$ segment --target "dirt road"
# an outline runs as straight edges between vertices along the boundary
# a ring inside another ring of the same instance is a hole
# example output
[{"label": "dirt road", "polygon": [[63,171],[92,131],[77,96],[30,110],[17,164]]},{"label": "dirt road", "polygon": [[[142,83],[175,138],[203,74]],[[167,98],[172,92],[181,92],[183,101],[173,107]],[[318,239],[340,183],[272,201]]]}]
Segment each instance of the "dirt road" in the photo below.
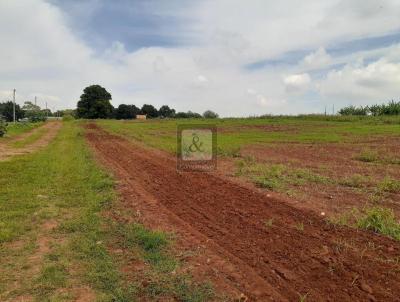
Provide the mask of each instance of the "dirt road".
[{"label": "dirt road", "polygon": [[[36,151],[42,147],[48,145],[51,140],[56,136],[62,125],[62,123],[58,121],[53,122],[48,122],[43,125],[28,132],[24,133],[9,141],[0,144],[0,161],[8,159],[16,155],[28,154]],[[11,144],[21,141],[42,130],[44,130],[44,134],[33,142],[23,147],[19,148],[12,147]]]},{"label": "dirt road", "polygon": [[220,176],[202,173],[180,173],[176,171],[175,159],[161,152],[145,148],[109,134],[91,123],[87,128],[86,137],[100,160],[110,168],[119,179],[119,187],[126,206],[135,209],[145,224],[178,233],[178,244],[184,249],[201,251],[191,260],[196,274],[212,279],[216,287],[231,293],[243,293],[252,301],[298,301],[306,295],[306,301],[400,301],[400,264],[400,244],[390,239],[366,232],[335,226],[327,222],[324,218],[306,210],[297,209],[280,200],[269,198],[251,189],[239,186]]}]

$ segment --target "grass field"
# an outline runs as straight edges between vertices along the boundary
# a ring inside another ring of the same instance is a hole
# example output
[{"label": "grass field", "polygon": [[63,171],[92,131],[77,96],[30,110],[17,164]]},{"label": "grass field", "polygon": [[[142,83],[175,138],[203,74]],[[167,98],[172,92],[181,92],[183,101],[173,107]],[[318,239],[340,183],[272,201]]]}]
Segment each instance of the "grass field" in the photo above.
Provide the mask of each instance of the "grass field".
[{"label": "grass field", "polygon": [[196,119],[166,120],[140,121],[126,121],[102,120],[97,122],[106,129],[115,133],[123,135],[135,140],[142,141],[151,146],[170,152],[176,152],[176,130],[178,124],[215,124],[218,128],[218,148],[222,154],[230,154],[249,144],[266,143],[317,143],[330,142],[334,143],[349,142],[371,136],[397,136],[400,132],[400,117],[349,117],[301,116],[299,117],[283,117],[220,119],[216,120]]},{"label": "grass field", "polygon": [[[84,301],[140,301],[141,297],[176,296],[185,301],[203,301],[214,294],[210,285],[195,284],[188,275],[178,273],[171,277],[169,272],[177,270],[181,262],[175,258],[171,248],[173,240],[170,234],[149,230],[134,221],[127,224],[111,219],[113,212],[122,212],[114,188],[114,180],[96,165],[84,141],[83,131],[77,122],[65,122],[56,139],[44,149],[30,155],[14,157],[10,160],[0,163],[0,273],[0,301],[73,301],[77,299]],[[148,264],[148,268],[140,274],[146,274],[148,285],[145,289],[141,284],[143,276],[133,271],[122,273],[123,269],[133,258]],[[120,217],[135,215],[125,211]],[[128,251],[121,254],[117,251]]]}]

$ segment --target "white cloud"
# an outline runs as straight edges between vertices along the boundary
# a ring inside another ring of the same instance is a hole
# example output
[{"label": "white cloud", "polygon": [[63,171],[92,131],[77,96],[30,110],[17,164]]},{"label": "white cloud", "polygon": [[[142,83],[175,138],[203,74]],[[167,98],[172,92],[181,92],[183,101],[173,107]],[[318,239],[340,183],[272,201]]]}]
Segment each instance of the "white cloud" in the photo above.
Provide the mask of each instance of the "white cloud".
[{"label": "white cloud", "polygon": [[327,76],[319,85],[319,89],[322,95],[328,99],[345,100],[349,100],[357,104],[375,103],[381,101],[386,101],[399,96],[400,78],[400,62],[391,62],[383,58],[364,66],[361,61],[353,65],[349,64],[341,69],[331,71]]},{"label": "white cloud", "polygon": [[322,46],[315,51],[315,52],[311,53],[305,57],[301,63],[305,68],[310,69],[316,69],[328,67],[332,62],[332,58],[331,57]]},{"label": "white cloud", "polygon": [[293,92],[304,92],[309,88],[311,81],[309,74],[305,73],[301,73],[303,74],[295,74],[287,76],[283,79],[286,89],[286,91],[290,93]]}]

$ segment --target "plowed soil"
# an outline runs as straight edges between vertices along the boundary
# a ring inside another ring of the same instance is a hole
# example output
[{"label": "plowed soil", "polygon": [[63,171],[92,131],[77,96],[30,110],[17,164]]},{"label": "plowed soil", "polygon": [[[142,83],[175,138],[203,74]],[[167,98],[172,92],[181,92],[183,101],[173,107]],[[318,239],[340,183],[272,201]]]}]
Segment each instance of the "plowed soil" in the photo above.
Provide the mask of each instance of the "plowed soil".
[{"label": "plowed soil", "polygon": [[87,125],[86,137],[98,157],[119,179],[119,188],[126,207],[133,207],[146,225],[176,232],[179,239],[177,243],[183,249],[200,251],[197,256],[188,257],[188,261],[193,264],[192,273],[211,279],[217,288],[224,290],[231,295],[243,293],[252,301],[298,301],[306,295],[306,301],[400,301],[400,264],[400,244],[388,238],[371,233],[333,225],[320,216],[309,210],[296,208],[282,200],[266,196],[250,188],[238,185],[221,176],[210,173],[181,173],[176,170],[175,158],[158,151],[134,144],[120,137],[111,135],[95,125]]}]

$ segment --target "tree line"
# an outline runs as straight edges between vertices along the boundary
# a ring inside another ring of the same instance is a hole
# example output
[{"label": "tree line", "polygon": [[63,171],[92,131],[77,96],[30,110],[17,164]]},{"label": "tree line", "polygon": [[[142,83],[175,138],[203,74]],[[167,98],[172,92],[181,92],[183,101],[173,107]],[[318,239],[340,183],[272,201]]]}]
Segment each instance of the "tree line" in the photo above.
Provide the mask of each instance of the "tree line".
[{"label": "tree line", "polygon": [[185,112],[176,112],[176,110],[166,105],[161,106],[159,109],[150,104],[145,104],[140,108],[134,105],[121,104],[115,109],[110,102],[112,98],[111,94],[106,89],[99,85],[92,85],[85,88],[77,104],[76,115],[77,118],[95,119],[135,119],[139,115],[145,115],[149,118],[217,118],[218,114],[210,110],[205,111],[203,115],[191,111]]},{"label": "tree line", "polygon": [[[15,104],[15,117],[17,121],[24,119],[30,120],[28,121],[33,122],[45,121],[47,117],[52,116],[60,116],[65,112],[61,111],[53,112],[49,109],[43,109],[39,106],[27,100],[22,107],[18,104]],[[7,122],[10,122],[14,120],[14,105],[12,101],[7,101],[0,104],[0,118]]]},{"label": "tree line", "polygon": [[358,116],[367,115],[377,116],[388,115],[400,115],[400,102],[395,102],[393,100],[386,104],[379,104],[367,106],[348,106],[343,108],[339,110],[339,114],[342,115],[360,115]]}]

